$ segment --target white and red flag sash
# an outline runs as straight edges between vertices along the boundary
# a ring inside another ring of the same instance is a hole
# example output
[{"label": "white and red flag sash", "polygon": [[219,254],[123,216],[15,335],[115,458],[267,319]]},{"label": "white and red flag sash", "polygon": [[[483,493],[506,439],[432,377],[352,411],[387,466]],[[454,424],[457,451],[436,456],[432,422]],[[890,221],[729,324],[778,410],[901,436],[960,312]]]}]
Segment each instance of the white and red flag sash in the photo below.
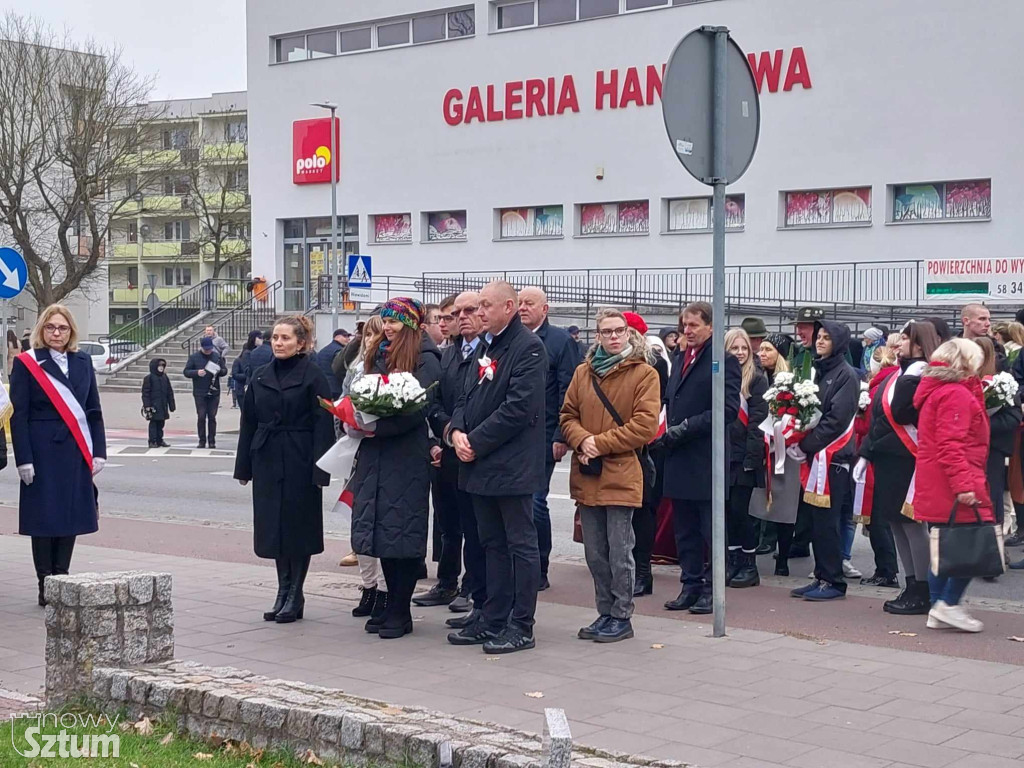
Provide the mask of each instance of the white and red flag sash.
[{"label": "white and red flag sash", "polygon": [[[916,426],[898,424],[893,415],[892,410],[896,381],[903,375],[920,375],[927,364],[920,360],[908,367],[906,371],[900,371],[889,377],[884,389],[882,403],[884,414],[893,431],[916,461],[918,450],[918,432]],[[904,516],[914,519],[914,511],[913,506],[916,490],[916,468],[915,468],[901,512]]]},{"label": "white and red flag sash", "polygon": [[663,406],[660,412],[657,430],[655,435],[649,442],[649,444],[653,444],[656,440],[665,434],[667,427],[667,415],[666,408]]},{"label": "white and red flag sash", "polygon": [[32,349],[19,355],[16,359],[21,361],[39,385],[61,417],[78,447],[91,472],[93,462],[93,443],[84,408],[69,388],[61,380],[42,369],[37,358],[38,350]]},{"label": "white and red flag sash", "polygon": [[749,405],[748,398],[746,398],[741,395],[740,400],[740,405],[738,419],[744,427],[749,427]]},{"label": "white and red flag sash", "polygon": [[811,461],[801,464],[801,481],[804,491],[803,498],[809,505],[825,508],[831,506],[828,478],[828,469],[833,457],[849,443],[854,434],[854,418],[850,422],[845,431],[812,457],[808,457]]}]

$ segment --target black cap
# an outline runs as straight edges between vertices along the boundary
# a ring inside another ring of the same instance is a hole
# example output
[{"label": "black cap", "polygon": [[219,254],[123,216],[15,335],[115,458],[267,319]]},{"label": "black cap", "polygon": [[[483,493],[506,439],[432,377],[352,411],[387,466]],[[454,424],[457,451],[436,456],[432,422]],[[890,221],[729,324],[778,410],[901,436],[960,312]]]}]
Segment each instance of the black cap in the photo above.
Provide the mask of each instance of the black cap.
[{"label": "black cap", "polygon": [[795,320],[796,323],[802,323],[817,322],[825,318],[826,314],[824,308],[811,306],[798,308]]},{"label": "black cap", "polygon": [[333,331],[332,338],[340,335],[345,336],[352,336],[346,329],[340,328]]},{"label": "black cap", "polygon": [[571,325],[565,330],[571,335],[579,333],[580,329],[577,325]]}]

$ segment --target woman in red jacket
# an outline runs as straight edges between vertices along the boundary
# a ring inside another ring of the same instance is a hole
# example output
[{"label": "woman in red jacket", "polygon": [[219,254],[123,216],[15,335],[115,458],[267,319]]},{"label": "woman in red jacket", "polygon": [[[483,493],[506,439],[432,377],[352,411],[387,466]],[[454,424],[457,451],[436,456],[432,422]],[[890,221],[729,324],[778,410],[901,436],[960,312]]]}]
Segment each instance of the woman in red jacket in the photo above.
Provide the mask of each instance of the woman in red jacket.
[{"label": "woman in red jacket", "polygon": [[[918,424],[917,489],[914,506],[916,520],[935,525],[946,525],[954,509],[956,523],[969,523],[975,520],[974,506],[984,521],[995,522],[986,476],[990,429],[978,369],[982,362],[982,353],[978,344],[961,339],[951,339],[936,350],[923,374],[914,399],[914,406],[919,411]],[[970,632],[979,632],[984,628],[982,622],[970,616],[959,603],[971,579],[939,577],[934,574],[937,564],[933,561],[928,575],[932,604],[927,623],[928,628],[939,629],[952,627]]]}]

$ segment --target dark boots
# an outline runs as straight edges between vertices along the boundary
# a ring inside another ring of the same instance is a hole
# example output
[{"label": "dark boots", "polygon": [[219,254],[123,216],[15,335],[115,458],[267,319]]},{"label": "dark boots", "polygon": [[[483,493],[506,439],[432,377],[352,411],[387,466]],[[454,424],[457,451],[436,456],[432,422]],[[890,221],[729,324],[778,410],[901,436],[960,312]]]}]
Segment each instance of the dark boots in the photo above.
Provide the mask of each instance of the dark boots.
[{"label": "dark boots", "polygon": [[882,608],[885,612],[897,615],[925,615],[929,613],[931,606],[928,582],[918,582],[914,576],[907,576],[905,590],[895,599],[884,603]]},{"label": "dark boots", "polygon": [[411,601],[419,576],[421,563],[414,559],[393,559],[385,567],[385,562],[382,558],[382,565],[385,569],[390,598],[386,613],[377,633],[381,639],[396,639],[413,632],[413,624],[411,610]]},{"label": "dark boots", "polygon": [[33,559],[38,581],[38,603],[40,607],[46,606],[44,583],[47,576],[68,574],[76,540],[76,536],[54,537],[36,537],[31,537]]},{"label": "dark boots", "polygon": [[291,577],[291,561],[285,558],[276,558],[275,561],[277,572],[278,586],[277,595],[273,606],[271,610],[263,614],[264,621],[274,621],[283,608],[290,589]]},{"label": "dark boots", "polygon": [[374,607],[377,597],[378,589],[374,586],[369,588],[361,587],[361,598],[358,606],[352,610],[353,617],[365,617],[370,616]]},{"label": "dark boots", "polygon": [[389,603],[389,597],[387,592],[377,588],[374,602],[369,619],[364,626],[365,631],[369,633],[376,634],[384,620]]},{"label": "dark boots", "polygon": [[760,578],[756,563],[756,557],[754,552],[747,552],[739,551],[736,555],[737,567],[729,584],[733,588],[744,588],[756,586],[760,584]]},{"label": "dark boots", "polygon": [[737,549],[728,549],[726,555],[725,583],[727,587],[731,586],[732,581],[740,568],[741,556],[741,550]]},{"label": "dark boots", "polygon": [[284,604],[274,619],[277,623],[291,623],[304,617],[304,600],[303,587],[310,562],[310,556],[290,559],[290,580],[289,587]]}]

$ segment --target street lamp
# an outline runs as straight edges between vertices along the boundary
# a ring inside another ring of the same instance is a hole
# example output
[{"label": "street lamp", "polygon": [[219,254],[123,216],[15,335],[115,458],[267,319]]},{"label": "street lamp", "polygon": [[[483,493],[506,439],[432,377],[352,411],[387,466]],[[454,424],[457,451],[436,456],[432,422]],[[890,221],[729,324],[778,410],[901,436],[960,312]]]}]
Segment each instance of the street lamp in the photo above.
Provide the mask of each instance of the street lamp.
[{"label": "street lamp", "polygon": [[338,326],[338,304],[337,297],[340,290],[338,280],[337,205],[337,157],[335,117],[338,106],[335,102],[326,101],[318,103],[313,103],[312,106],[330,111],[331,161],[330,171],[331,175],[331,197],[332,201],[331,222],[331,256],[329,262],[331,277],[330,299],[332,314],[332,333]]},{"label": "street lamp", "polygon": [[142,274],[143,266],[143,228],[141,216],[143,208],[143,195],[141,191],[137,191],[132,197],[133,201],[137,204],[136,225],[137,253],[137,285],[138,299],[137,303],[138,313],[138,320],[142,320],[143,308]]}]

